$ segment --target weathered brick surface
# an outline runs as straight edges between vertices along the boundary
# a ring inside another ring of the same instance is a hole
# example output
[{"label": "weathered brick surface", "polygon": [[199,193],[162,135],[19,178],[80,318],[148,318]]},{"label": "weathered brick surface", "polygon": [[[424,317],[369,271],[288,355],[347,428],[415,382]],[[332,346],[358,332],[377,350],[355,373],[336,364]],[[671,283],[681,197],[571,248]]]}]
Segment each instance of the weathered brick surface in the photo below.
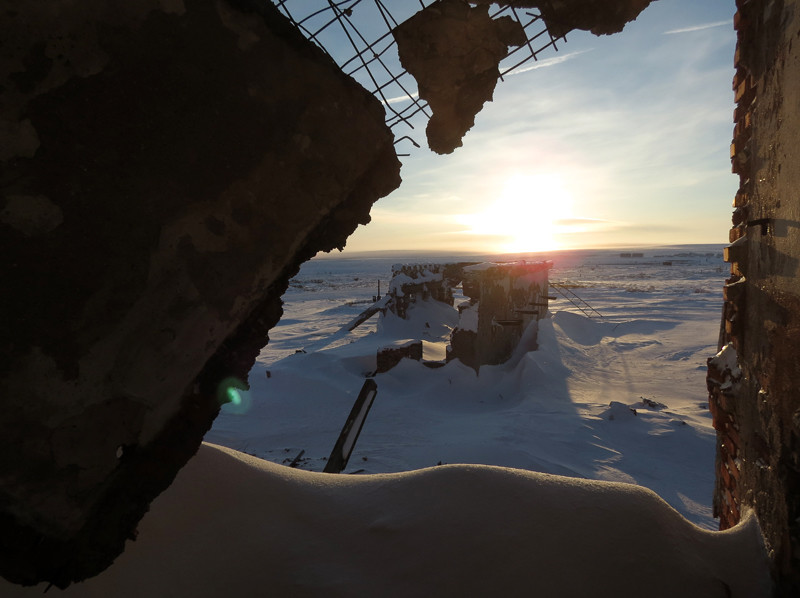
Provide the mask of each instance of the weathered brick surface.
[{"label": "weathered brick surface", "polygon": [[800,596],[800,408],[798,344],[800,340],[800,171],[800,112],[800,7],[796,0],[738,0],[734,23],[737,39],[732,86],[736,103],[731,151],[732,171],[739,176],[740,186],[733,202],[731,245],[725,252],[732,273],[725,286],[720,348],[730,342],[737,353],[742,378],[734,383],[710,364],[708,372],[709,404],[718,436],[714,510],[723,530],[736,525],[745,509],[753,509],[759,520],[774,568],[779,596]]}]

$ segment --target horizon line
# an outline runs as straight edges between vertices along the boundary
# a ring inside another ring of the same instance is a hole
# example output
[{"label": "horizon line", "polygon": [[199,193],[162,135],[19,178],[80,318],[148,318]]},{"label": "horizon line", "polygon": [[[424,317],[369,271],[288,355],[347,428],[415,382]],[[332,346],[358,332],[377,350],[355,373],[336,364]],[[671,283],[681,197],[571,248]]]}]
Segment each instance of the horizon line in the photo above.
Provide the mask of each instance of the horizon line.
[{"label": "horizon line", "polygon": [[456,249],[393,249],[341,251],[319,252],[311,259],[342,259],[362,257],[385,257],[406,255],[435,256],[542,256],[571,252],[604,251],[653,250],[658,250],[672,248],[701,247],[714,247],[720,250],[730,243],[721,242],[705,243],[648,244],[603,245],[599,246],[554,249],[547,251],[511,252]]}]

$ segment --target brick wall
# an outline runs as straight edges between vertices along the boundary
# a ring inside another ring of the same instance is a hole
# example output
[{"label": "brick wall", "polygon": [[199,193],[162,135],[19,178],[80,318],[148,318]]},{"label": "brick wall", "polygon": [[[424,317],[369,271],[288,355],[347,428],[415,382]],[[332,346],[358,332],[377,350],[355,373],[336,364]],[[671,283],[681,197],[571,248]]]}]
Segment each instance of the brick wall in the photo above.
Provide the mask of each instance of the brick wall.
[{"label": "brick wall", "polygon": [[717,435],[716,479],[714,509],[722,530],[734,526],[747,510],[755,511],[774,567],[778,596],[799,596],[800,590],[800,4],[797,0],[737,0],[734,24],[737,34],[733,91],[736,104],[731,152],[732,169],[741,183],[734,199],[730,243],[724,254],[732,272],[725,285],[720,345],[725,354],[709,360],[708,377],[709,403]]}]

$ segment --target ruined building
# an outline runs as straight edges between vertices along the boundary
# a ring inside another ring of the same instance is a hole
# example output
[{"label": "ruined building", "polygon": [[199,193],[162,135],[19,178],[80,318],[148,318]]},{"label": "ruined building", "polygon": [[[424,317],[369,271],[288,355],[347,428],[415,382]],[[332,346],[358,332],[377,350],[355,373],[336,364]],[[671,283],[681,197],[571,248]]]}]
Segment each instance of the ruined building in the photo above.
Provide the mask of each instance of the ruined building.
[{"label": "ruined building", "polygon": [[[268,2],[253,0],[128,0],[124,3],[6,0],[0,23],[0,238],[3,328],[0,346],[0,575],[17,583],[51,582],[62,587],[102,571],[122,550],[154,497],[164,490],[196,450],[219,409],[219,394],[242,381],[281,314],[280,297],[301,263],[319,251],[341,247],[358,224],[368,222],[371,204],[400,185],[398,161],[382,103],[354,82]],[[709,368],[711,403],[719,436],[716,507],[724,527],[735,524],[744,508],[753,507],[762,526],[783,595],[797,595],[800,572],[800,380],[799,181],[800,97],[800,8],[796,0],[738,0],[733,163],[741,181],[728,256],[733,272],[726,289],[724,345],[732,347]],[[502,4],[536,8],[554,37],[579,27],[601,35],[618,31],[650,3],[646,0],[510,0]],[[468,127],[497,70],[489,52],[483,69],[453,79],[459,88],[450,104],[429,100],[445,119]],[[460,141],[437,127],[432,145],[443,151]],[[487,42],[513,43],[516,35],[502,26]],[[458,14],[447,20],[447,31],[458,38]],[[419,69],[440,68],[421,53]],[[482,85],[476,91],[464,82],[472,76]],[[475,12],[489,1],[470,4]]]},{"label": "ruined building", "polygon": [[409,307],[418,300],[425,300],[432,299],[454,306],[454,288],[461,283],[464,276],[464,267],[471,263],[451,263],[447,264],[398,264],[392,267],[392,277],[387,294],[387,308],[393,313],[400,317],[405,319]]},{"label": "ruined building", "polygon": [[733,172],[739,176],[740,186],[734,200],[733,225],[725,255],[732,271],[726,285],[719,356],[709,361],[708,385],[714,425],[718,432],[714,508],[723,530],[737,524],[745,509],[755,510],[769,550],[781,596],[800,596],[800,356],[800,144],[800,5],[794,1],[738,0],[734,23],[738,39],[734,63],[736,70],[733,83],[736,105],[731,153]]},{"label": "ruined building", "polygon": [[[459,324],[452,330],[446,361],[457,359],[476,370],[482,365],[496,365],[508,360],[525,334],[527,347],[535,348],[537,327],[529,325],[547,316],[548,307],[548,272],[552,265],[551,261],[529,263],[523,262],[502,264],[488,263],[462,263],[395,266],[384,309],[406,319],[409,308],[418,301],[434,300],[454,305],[453,289],[461,283],[463,295],[469,300],[459,305]],[[416,345],[397,347],[391,354],[412,356],[411,351]],[[379,363],[379,371],[386,371]],[[421,344],[418,355],[421,359]]]},{"label": "ruined building", "polygon": [[529,326],[548,315],[548,272],[552,262],[522,263],[510,264],[480,264],[466,268],[463,283],[463,293],[470,300],[468,305],[461,306],[458,327],[453,330],[448,359],[458,358],[465,364],[478,369],[480,365],[504,363],[510,356],[526,334],[527,347],[535,348],[537,327]]}]

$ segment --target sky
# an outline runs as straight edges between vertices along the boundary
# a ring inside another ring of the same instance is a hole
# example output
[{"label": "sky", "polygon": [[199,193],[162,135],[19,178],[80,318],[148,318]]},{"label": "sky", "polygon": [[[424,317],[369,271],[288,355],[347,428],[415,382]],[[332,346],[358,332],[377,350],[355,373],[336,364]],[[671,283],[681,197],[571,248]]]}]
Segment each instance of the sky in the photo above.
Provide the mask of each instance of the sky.
[{"label": "sky", "polygon": [[425,146],[424,122],[412,131],[394,127],[396,138],[410,133],[422,147],[418,150],[405,140],[396,145],[398,152],[411,152],[402,158],[402,186],[372,207],[370,225],[362,226],[349,238],[344,254],[371,251],[408,250],[464,251],[476,253],[528,252],[599,247],[622,247],[727,242],[731,205],[739,180],[731,171],[729,152],[733,126],[733,58],[736,39],[732,24],[734,0],[657,0],[619,34],[599,37],[575,30],[554,52],[551,48],[498,83],[493,102],[487,103],[455,153],[439,157]]}]

